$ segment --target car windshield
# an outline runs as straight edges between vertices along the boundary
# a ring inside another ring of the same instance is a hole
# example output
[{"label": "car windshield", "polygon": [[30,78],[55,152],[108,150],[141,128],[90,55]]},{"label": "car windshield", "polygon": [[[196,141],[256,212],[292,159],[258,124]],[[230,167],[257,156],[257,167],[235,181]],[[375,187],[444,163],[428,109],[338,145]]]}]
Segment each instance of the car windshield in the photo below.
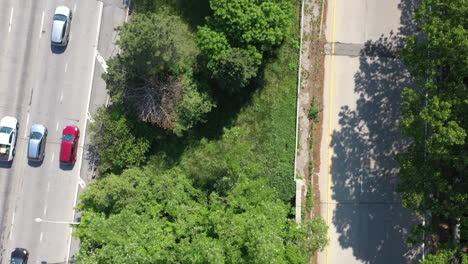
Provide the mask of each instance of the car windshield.
[{"label": "car windshield", "polygon": [[11,260],[11,264],[23,264],[24,263],[22,259],[18,258],[12,258]]},{"label": "car windshield", "polygon": [[67,20],[67,17],[63,15],[59,14],[55,14],[54,16],[54,20],[65,21]]},{"label": "car windshield", "polygon": [[8,127],[0,127],[0,133],[5,133],[9,134],[13,129]]},{"label": "car windshield", "polygon": [[40,139],[42,136],[42,134],[38,132],[32,132],[30,136],[30,139]]},{"label": "car windshield", "polygon": [[63,141],[71,141],[71,142],[73,141],[75,137],[72,135],[64,134],[63,137]]}]

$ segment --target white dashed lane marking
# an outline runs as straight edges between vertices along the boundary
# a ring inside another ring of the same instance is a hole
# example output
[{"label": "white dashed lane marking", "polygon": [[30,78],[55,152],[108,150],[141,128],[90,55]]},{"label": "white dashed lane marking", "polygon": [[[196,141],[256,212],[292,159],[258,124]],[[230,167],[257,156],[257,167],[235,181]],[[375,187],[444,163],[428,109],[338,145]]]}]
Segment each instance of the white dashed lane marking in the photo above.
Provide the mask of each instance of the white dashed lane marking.
[{"label": "white dashed lane marking", "polygon": [[10,14],[9,27],[8,31],[11,32],[12,22],[14,12],[14,8],[12,6]]},{"label": "white dashed lane marking", "polygon": [[9,240],[13,239],[12,238],[13,231],[15,219],[15,211],[13,211],[11,225],[11,230],[9,236]]},{"label": "white dashed lane marking", "polygon": [[43,10],[42,14],[41,23],[39,34],[39,38],[41,38],[43,29],[44,21],[45,13]]}]

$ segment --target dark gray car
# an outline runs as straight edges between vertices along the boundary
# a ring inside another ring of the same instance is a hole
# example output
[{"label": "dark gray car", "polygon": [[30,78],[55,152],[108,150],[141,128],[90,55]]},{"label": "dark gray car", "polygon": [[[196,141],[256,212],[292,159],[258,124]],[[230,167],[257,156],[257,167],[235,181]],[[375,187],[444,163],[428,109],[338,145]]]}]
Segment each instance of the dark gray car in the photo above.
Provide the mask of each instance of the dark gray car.
[{"label": "dark gray car", "polygon": [[15,248],[13,252],[11,254],[10,264],[27,264],[28,260],[29,254],[27,250],[23,248]]},{"label": "dark gray car", "polygon": [[44,156],[47,136],[47,129],[44,125],[40,124],[36,124],[31,127],[29,140],[28,151],[28,159],[32,161],[42,161]]}]

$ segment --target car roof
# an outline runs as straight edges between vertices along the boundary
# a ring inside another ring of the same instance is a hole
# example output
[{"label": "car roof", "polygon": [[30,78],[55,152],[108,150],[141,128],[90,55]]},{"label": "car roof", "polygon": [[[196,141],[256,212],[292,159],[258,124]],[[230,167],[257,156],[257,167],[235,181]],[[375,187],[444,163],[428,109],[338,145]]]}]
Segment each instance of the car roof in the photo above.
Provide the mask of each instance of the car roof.
[{"label": "car roof", "polygon": [[28,151],[28,157],[33,158],[37,158],[39,155],[39,144],[40,140],[35,139],[31,139],[29,140]]},{"label": "car roof", "polygon": [[72,148],[73,142],[67,141],[62,141],[61,148],[60,157],[60,161],[66,162],[70,162],[72,157]]},{"label": "car roof", "polygon": [[55,20],[53,21],[52,34],[52,41],[58,43],[60,43],[62,40],[62,35],[63,29],[65,22],[63,21]]},{"label": "car roof", "polygon": [[60,14],[68,17],[70,13],[70,9],[68,7],[64,6],[58,6],[55,11],[55,14]]}]

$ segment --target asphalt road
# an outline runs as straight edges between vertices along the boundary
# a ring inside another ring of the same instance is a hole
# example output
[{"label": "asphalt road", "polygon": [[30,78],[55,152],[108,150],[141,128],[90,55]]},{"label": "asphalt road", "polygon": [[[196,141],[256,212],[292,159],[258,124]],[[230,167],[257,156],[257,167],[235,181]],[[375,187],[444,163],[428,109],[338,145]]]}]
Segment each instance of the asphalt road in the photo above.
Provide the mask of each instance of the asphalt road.
[{"label": "asphalt road", "polygon": [[400,116],[401,93],[403,88],[413,85],[405,68],[395,55],[395,51],[402,44],[401,38],[413,31],[414,27],[410,20],[414,1],[398,0],[329,0],[326,24],[327,54],[325,62],[324,125],[321,147],[320,187],[321,213],[328,222],[330,245],[318,255],[318,264],[342,264],[367,263],[388,264],[416,263],[421,256],[422,247],[408,247],[405,240],[408,236],[411,225],[422,220],[401,206],[401,199],[396,191],[398,166],[394,156],[406,146],[405,141],[399,131],[398,124]]},{"label": "asphalt road", "polygon": [[[53,221],[73,221],[73,209],[80,179],[79,172],[84,139],[80,137],[77,163],[73,166],[60,166],[58,157],[60,149],[61,131],[66,125],[75,125],[84,130],[86,115],[91,86],[100,12],[100,2],[92,0],[37,0],[31,1],[1,0],[0,14],[0,117],[7,115],[17,117],[20,125],[16,156],[12,164],[1,164],[0,173],[0,260],[5,262],[14,247],[24,247],[30,251],[30,263],[66,263],[71,230],[68,224],[44,222],[34,222],[35,217]],[[57,5],[68,5],[73,11],[69,46],[64,49],[58,49],[50,45],[50,37],[53,13]],[[28,163],[26,155],[29,129],[35,123],[45,124],[49,132],[46,147],[45,160],[40,164]]]}]

